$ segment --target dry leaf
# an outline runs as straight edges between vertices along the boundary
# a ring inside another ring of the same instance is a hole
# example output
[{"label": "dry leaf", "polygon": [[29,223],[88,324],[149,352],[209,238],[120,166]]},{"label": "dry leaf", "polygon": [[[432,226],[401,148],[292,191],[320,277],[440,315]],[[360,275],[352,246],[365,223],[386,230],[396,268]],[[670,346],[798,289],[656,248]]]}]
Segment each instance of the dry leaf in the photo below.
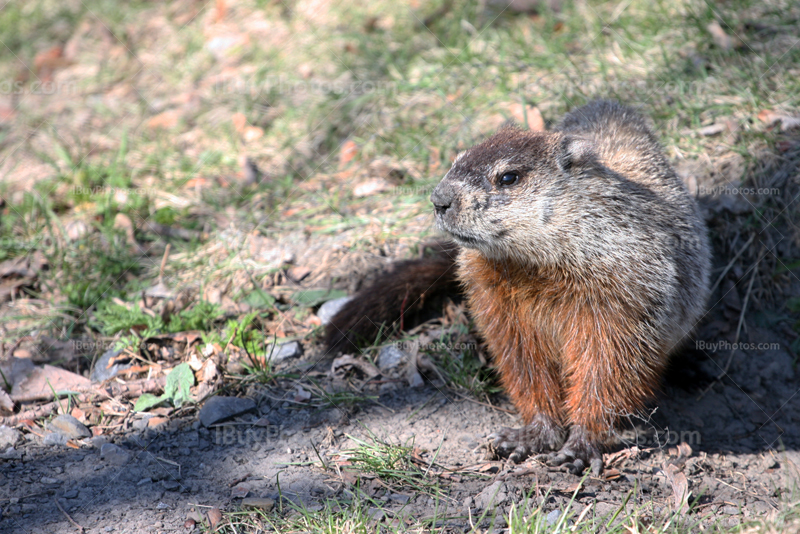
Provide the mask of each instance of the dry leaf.
[{"label": "dry leaf", "polygon": [[343,377],[350,368],[356,368],[368,377],[372,378],[380,374],[380,370],[374,365],[365,360],[356,358],[350,355],[344,355],[332,361],[331,374],[335,376],[339,376]]},{"label": "dry leaf", "polygon": [[219,522],[222,518],[222,513],[218,507],[214,507],[207,512],[207,516],[210,524],[211,529],[214,530]]},{"label": "dry leaf", "polygon": [[244,486],[238,485],[232,489],[231,494],[231,498],[246,498],[249,493],[250,489]]},{"label": "dry leaf", "polygon": [[0,105],[0,123],[5,122],[10,122],[16,116],[16,112],[13,108],[5,106]]},{"label": "dry leaf", "polygon": [[220,22],[224,19],[227,12],[227,6],[225,0],[216,0],[215,22]]},{"label": "dry leaf", "polygon": [[233,125],[235,129],[239,134],[243,134],[247,125],[247,121],[246,117],[243,113],[237,112],[231,118]]},{"label": "dry leaf", "polygon": [[392,184],[386,180],[379,178],[367,180],[356,185],[353,189],[353,194],[357,199],[384,192],[392,188]]},{"label": "dry leaf", "polygon": [[795,128],[800,127],[800,117],[794,117],[790,115],[770,110],[763,110],[758,114],[758,118],[768,126],[771,126],[777,122],[781,122],[781,131],[784,131]]},{"label": "dry leaf", "polygon": [[351,161],[356,156],[358,148],[356,142],[349,140],[342,144],[340,151],[340,167],[342,167]]},{"label": "dry leaf", "polygon": [[176,126],[179,120],[181,115],[179,110],[168,110],[152,117],[146,123],[148,128],[155,129],[170,129]]},{"label": "dry leaf", "polygon": [[684,473],[675,465],[671,465],[662,464],[662,469],[673,491],[673,499],[674,509],[684,512],[688,509],[688,500],[690,496],[688,481]]},{"label": "dry leaf", "polygon": [[56,69],[69,65],[69,61],[63,57],[63,49],[59,46],[55,46],[39,53],[34,57],[34,64],[37,75],[41,78],[46,78],[48,77],[41,74],[47,74]]},{"label": "dry leaf", "polygon": [[705,136],[713,136],[721,133],[726,130],[726,125],[723,123],[717,123],[704,127],[698,130],[698,134]]},{"label": "dry leaf", "polygon": [[11,398],[4,390],[0,389],[0,414],[5,415],[11,414],[14,410],[14,403]]},{"label": "dry leaf", "polygon": [[77,391],[84,391],[90,389],[91,383],[89,379],[71,372],[49,365],[44,365],[43,367],[37,368],[25,379],[14,385],[11,394],[12,399],[20,401],[24,399],[38,399],[43,400],[52,398],[54,389],[56,392]]},{"label": "dry leaf", "polygon": [[735,35],[731,36],[726,33],[717,21],[713,21],[707,26],[707,30],[712,34],[712,37],[716,45],[723,50],[728,51],[728,50],[741,48],[744,44],[740,38]]},{"label": "dry leaf", "polygon": [[298,385],[294,398],[295,402],[306,402],[310,400],[312,396],[311,393],[306,390],[300,385]]}]

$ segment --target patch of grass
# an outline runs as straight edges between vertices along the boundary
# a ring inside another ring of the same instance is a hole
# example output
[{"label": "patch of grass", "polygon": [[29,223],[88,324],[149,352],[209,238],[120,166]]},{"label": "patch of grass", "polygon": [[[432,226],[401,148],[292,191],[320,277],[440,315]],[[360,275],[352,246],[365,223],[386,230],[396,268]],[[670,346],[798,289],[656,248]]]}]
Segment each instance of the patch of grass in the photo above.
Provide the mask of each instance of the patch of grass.
[{"label": "patch of grass", "polygon": [[142,338],[164,333],[174,333],[193,330],[206,331],[211,330],[215,321],[222,316],[222,310],[218,305],[203,301],[199,301],[191,307],[170,316],[170,321],[166,325],[161,316],[147,313],[135,304],[128,306],[109,301],[103,301],[98,306],[90,321],[91,326],[108,336],[121,332],[127,332],[134,329],[141,331]]},{"label": "patch of grass", "polygon": [[126,287],[141,270],[140,259],[133,254],[122,231],[106,230],[98,234],[94,234],[78,240],[53,255],[50,260],[57,278],[44,282],[57,288],[66,299],[68,305],[82,311],[88,310],[102,300],[117,296],[123,298],[127,295]]},{"label": "patch of grass", "polygon": [[346,469],[351,469],[356,472],[370,474],[379,478],[386,486],[394,491],[407,491],[440,497],[444,495],[438,480],[428,477],[428,470],[423,470],[412,458],[415,452],[413,441],[404,445],[390,443],[379,438],[372,432],[367,430],[368,440],[362,440],[350,435],[346,436],[356,444],[355,448],[343,451],[344,456],[352,465]]}]

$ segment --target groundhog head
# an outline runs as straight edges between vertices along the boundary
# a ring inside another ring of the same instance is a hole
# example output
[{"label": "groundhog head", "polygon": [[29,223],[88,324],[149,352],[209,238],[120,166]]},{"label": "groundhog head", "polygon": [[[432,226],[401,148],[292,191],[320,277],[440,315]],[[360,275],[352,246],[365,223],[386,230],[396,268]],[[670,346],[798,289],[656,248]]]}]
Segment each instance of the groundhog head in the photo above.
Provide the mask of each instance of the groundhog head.
[{"label": "groundhog head", "polygon": [[511,257],[527,260],[548,254],[548,250],[564,251],[564,231],[574,214],[569,201],[582,176],[590,175],[601,167],[590,140],[558,132],[550,133],[525,131],[514,128],[504,128],[490,138],[458,155],[451,168],[432,193],[431,200],[434,205],[437,226],[450,234],[459,245],[478,250],[489,258],[504,259]]}]

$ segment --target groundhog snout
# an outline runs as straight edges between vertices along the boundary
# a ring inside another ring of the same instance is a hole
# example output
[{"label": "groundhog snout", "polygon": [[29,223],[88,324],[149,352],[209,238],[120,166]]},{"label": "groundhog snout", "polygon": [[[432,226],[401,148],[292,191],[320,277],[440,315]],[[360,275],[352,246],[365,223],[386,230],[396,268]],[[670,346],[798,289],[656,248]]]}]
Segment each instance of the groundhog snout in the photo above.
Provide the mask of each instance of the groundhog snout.
[{"label": "groundhog snout", "polygon": [[438,184],[432,193],[430,197],[434,207],[437,218],[443,218],[454,213],[456,201],[456,192],[453,186],[444,180]]}]

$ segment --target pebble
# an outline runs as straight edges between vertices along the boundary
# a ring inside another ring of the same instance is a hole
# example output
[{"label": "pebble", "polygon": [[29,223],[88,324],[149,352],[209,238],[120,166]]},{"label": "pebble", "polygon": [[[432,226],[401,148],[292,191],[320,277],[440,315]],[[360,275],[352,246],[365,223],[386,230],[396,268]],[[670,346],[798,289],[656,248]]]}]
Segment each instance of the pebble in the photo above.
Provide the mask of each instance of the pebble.
[{"label": "pebble", "polygon": [[303,351],[301,344],[297,341],[293,341],[291,342],[285,343],[278,345],[274,351],[270,348],[267,353],[270,354],[270,362],[280,362],[289,359],[301,356]]},{"label": "pebble", "polygon": [[133,363],[122,364],[116,363],[109,367],[110,360],[121,354],[124,349],[116,350],[112,348],[104,353],[97,361],[91,373],[90,380],[95,383],[104,381],[114,377],[120,372],[133,366]]},{"label": "pebble", "polygon": [[152,479],[150,478],[144,478],[137,483],[137,486],[141,486],[145,484],[152,483]]},{"label": "pebble", "polygon": [[61,414],[48,423],[48,427],[51,431],[58,432],[64,435],[69,439],[79,439],[93,436],[90,430],[73,416],[66,414]]},{"label": "pebble", "polygon": [[166,479],[162,481],[162,486],[163,486],[165,490],[171,491],[175,491],[179,489],[180,489],[180,483],[174,480],[173,480]]},{"label": "pebble", "polygon": [[24,438],[21,433],[15,429],[4,425],[0,427],[0,451],[4,451],[11,447],[15,446],[19,442]]},{"label": "pebble", "polygon": [[58,479],[44,476],[39,481],[43,484],[51,485],[56,484],[60,484],[60,482]]},{"label": "pebble", "polygon": [[546,519],[547,523],[552,526],[556,524],[558,522],[561,515],[561,510],[557,509],[553,510],[547,514]]},{"label": "pebble", "polygon": [[382,348],[378,356],[377,363],[378,368],[384,371],[397,367],[402,363],[409,359],[409,355],[405,352],[394,345],[389,345]]},{"label": "pebble", "polygon": [[60,432],[50,432],[45,434],[43,438],[43,444],[47,446],[61,446],[65,445],[69,439],[66,435]]},{"label": "pebble", "polygon": [[330,300],[321,305],[316,314],[323,326],[324,325],[328,324],[331,320],[353,297],[341,297],[341,298]]},{"label": "pebble", "polygon": [[490,507],[496,507],[502,504],[507,499],[507,493],[505,485],[502,481],[497,481],[488,486],[477,495],[474,498],[476,508],[482,509],[486,509]]},{"label": "pebble", "polygon": [[77,490],[74,489],[66,491],[63,495],[63,498],[68,499],[73,499],[77,498],[79,494]]},{"label": "pebble", "polygon": [[205,402],[199,413],[199,419],[204,426],[208,427],[216,423],[252,410],[256,408],[256,403],[251,399],[247,398],[216,396]]},{"label": "pebble", "polygon": [[106,443],[100,447],[100,457],[115,465],[124,465],[130,460],[131,456],[129,452],[122,448],[112,443]]}]

